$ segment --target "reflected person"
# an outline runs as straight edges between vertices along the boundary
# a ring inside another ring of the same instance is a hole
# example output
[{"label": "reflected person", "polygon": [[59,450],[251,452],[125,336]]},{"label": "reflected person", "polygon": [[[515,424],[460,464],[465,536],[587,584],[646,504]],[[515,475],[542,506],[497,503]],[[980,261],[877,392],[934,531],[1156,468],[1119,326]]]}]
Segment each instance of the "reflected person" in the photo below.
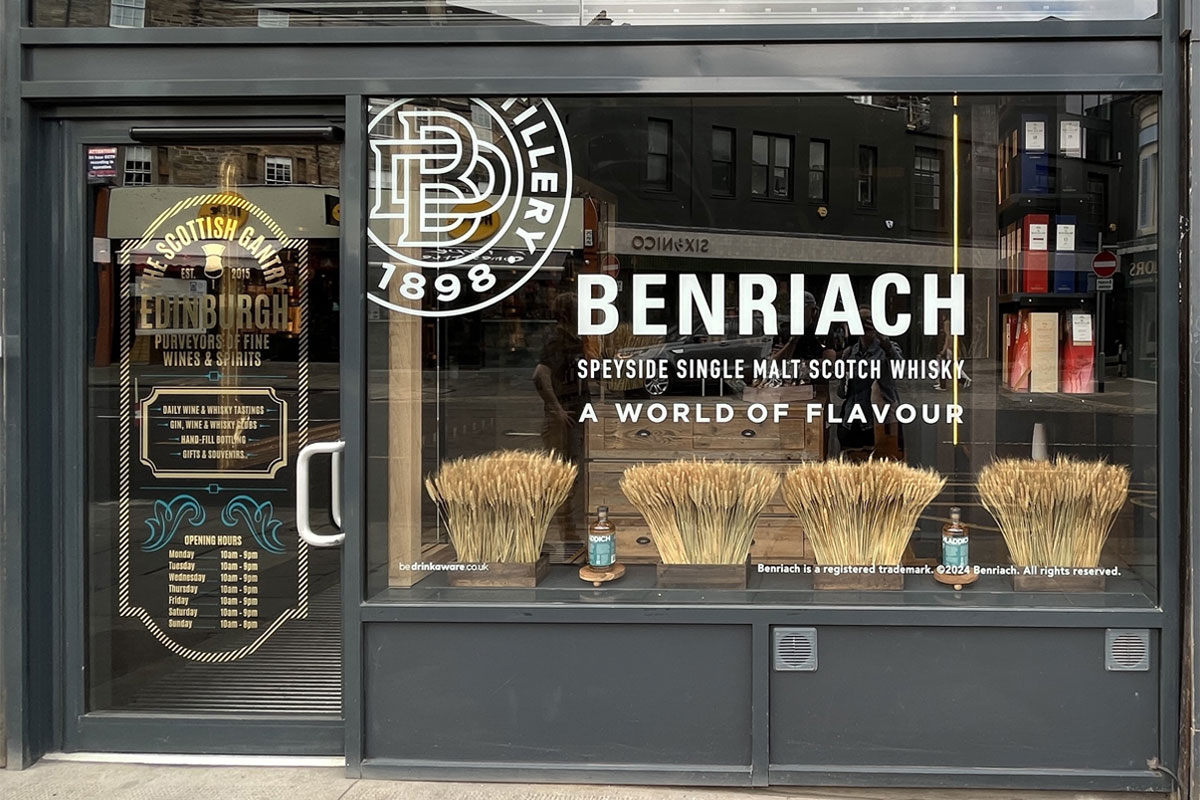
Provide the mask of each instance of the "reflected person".
[{"label": "reflected person", "polygon": [[584,345],[574,328],[577,300],[574,292],[566,292],[555,297],[551,305],[556,327],[553,335],[543,349],[532,377],[534,386],[543,403],[543,424],[541,434],[545,448],[577,462],[582,452],[582,427],[577,421],[588,399],[587,383],[577,377],[577,362],[584,357]]},{"label": "reflected person", "polygon": [[[889,362],[902,357],[899,346],[875,330],[870,310],[862,307],[859,311],[862,321],[863,333],[843,351],[841,357],[843,361],[863,362],[863,368],[853,370],[850,377],[843,379],[838,389],[838,395],[843,399],[837,433],[841,451],[848,460],[863,460],[872,457],[883,457],[903,460],[903,439],[901,427],[895,416],[894,410],[899,400],[898,388],[890,370]],[[889,406],[881,424],[872,405]],[[878,364],[879,378],[870,378],[872,362]],[[849,421],[853,412],[855,417],[854,421]]]}]

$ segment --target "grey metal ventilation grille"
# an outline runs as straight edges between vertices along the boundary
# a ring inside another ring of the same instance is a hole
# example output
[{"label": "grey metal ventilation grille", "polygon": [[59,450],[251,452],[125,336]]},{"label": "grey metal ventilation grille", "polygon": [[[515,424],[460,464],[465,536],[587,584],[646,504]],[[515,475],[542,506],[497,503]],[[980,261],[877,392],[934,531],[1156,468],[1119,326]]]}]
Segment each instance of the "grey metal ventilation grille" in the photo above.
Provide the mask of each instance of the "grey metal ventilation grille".
[{"label": "grey metal ventilation grille", "polygon": [[811,627],[775,627],[773,631],[773,667],[775,671],[816,671],[818,666],[817,649],[817,630]]},{"label": "grey metal ventilation grille", "polygon": [[1148,671],[1150,667],[1150,631],[1146,629],[1106,629],[1106,644],[1105,651],[1106,671]]}]

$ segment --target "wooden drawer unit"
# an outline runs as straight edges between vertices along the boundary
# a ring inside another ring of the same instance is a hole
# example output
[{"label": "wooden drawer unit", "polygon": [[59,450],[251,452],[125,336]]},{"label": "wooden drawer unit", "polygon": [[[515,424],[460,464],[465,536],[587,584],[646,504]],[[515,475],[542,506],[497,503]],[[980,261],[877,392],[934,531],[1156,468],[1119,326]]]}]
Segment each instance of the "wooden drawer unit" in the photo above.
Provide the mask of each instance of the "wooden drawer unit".
[{"label": "wooden drawer unit", "polygon": [[778,425],[774,423],[755,424],[744,418],[736,418],[728,422],[697,423],[693,424],[693,447],[698,452],[716,451],[727,452],[744,452],[764,458],[778,458],[781,445]]},{"label": "wooden drawer unit", "polygon": [[808,423],[802,415],[782,420],[777,427],[783,457],[789,460],[813,461],[824,460],[824,438],[827,431],[821,418]]},{"label": "wooden drawer unit", "polygon": [[[656,424],[643,418],[637,422],[620,422],[612,405],[596,404],[598,422],[587,423],[587,457],[583,466],[587,509],[593,515],[597,506],[606,505],[618,527],[617,541],[618,559],[630,563],[656,563],[659,558],[645,522],[618,487],[624,471],[635,464],[690,458],[726,459],[756,463],[782,474],[796,462],[821,459],[824,430],[822,422],[805,423],[802,404],[796,403],[792,410],[798,415],[779,422],[753,423],[746,418],[747,404],[732,398],[712,398],[702,400],[703,416],[715,420],[715,403],[729,403],[735,407],[735,417],[727,422],[666,421]],[[785,506],[780,490],[770,500],[758,525],[750,559],[756,563],[811,563],[812,557],[798,523]],[[685,398],[663,400],[668,406]],[[639,399],[645,406],[656,401]],[[694,415],[696,399],[690,405]]]},{"label": "wooden drawer unit", "polygon": [[[820,419],[808,423],[803,416],[803,406],[797,405],[794,410],[799,416],[785,418],[780,422],[753,423],[746,418],[746,403],[725,400],[735,406],[735,417],[727,422],[701,421],[666,421],[655,423],[643,418],[636,422],[622,422],[611,405],[597,404],[598,421],[588,423],[588,458],[644,458],[653,460],[695,457],[741,459],[760,461],[787,461],[820,460],[823,452],[824,425]],[[715,419],[714,402],[706,402],[702,405],[706,419]]]},{"label": "wooden drawer unit", "polygon": [[632,456],[644,453],[681,458],[693,449],[693,426],[691,422],[670,422],[654,423],[644,420],[634,423],[623,423],[614,416],[600,416],[598,422],[588,423],[588,442],[589,456]]},{"label": "wooden drawer unit", "polygon": [[[624,471],[640,462],[610,461],[592,461],[587,465],[588,507],[593,514],[596,507],[603,505],[608,506],[611,515],[640,515],[620,489],[619,484]],[[781,490],[778,490],[769,501],[764,511],[764,515],[775,515],[786,516],[791,514],[783,499]],[[768,463],[756,462],[762,466],[773,470],[780,474],[780,485],[782,485],[782,474],[793,465],[786,463]]]},{"label": "wooden drawer unit", "polygon": [[[797,520],[791,517],[764,517],[759,520],[750,553],[751,563],[812,563],[813,559]],[[660,559],[647,525],[640,516],[614,517],[613,520],[617,526],[617,559],[623,563],[657,563]]]}]

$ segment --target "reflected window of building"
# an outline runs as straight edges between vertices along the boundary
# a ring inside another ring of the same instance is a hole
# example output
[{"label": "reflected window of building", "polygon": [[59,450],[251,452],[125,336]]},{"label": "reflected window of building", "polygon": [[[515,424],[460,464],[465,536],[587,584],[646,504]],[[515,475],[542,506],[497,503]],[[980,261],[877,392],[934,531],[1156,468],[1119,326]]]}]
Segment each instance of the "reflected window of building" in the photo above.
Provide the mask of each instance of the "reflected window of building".
[{"label": "reflected window of building", "polygon": [[793,144],[792,137],[772,134],[754,134],[752,144],[752,196],[779,199],[791,199],[791,156]]},{"label": "reflected window of building", "polygon": [[671,162],[672,123],[668,120],[656,119],[651,118],[648,123],[647,136],[646,175],[645,181],[647,188],[668,192],[671,188],[672,169]]},{"label": "reflected window of building", "polygon": [[915,151],[912,180],[913,190],[913,227],[929,230],[936,230],[942,228],[942,161],[940,152],[933,148],[917,147]]},{"label": "reflected window of building", "polygon": [[734,182],[735,169],[734,158],[734,151],[735,132],[728,128],[714,127],[712,134],[712,191],[714,195],[731,196],[735,195]]},{"label": "reflected window of building", "polygon": [[142,146],[131,146],[124,149],[123,183],[127,186],[149,185],[152,181],[152,152],[150,147]]},{"label": "reflected window of building", "polygon": [[828,202],[828,176],[829,144],[828,140],[810,139],[809,144],[809,167],[808,200],[823,202]]},{"label": "reflected window of building", "polygon": [[859,146],[856,177],[857,205],[863,208],[874,208],[876,204],[876,189],[878,154],[877,148],[872,146]]},{"label": "reflected window of building", "polygon": [[471,120],[472,124],[475,129],[477,137],[484,141],[490,142],[494,142],[493,131],[493,120],[486,110],[479,106],[472,106],[471,111]]},{"label": "reflected window of building", "polygon": [[271,9],[259,9],[257,13],[257,26],[261,28],[285,28],[290,26],[290,18],[289,13]]},{"label": "reflected window of building", "polygon": [[1158,146],[1158,110],[1157,103],[1149,103],[1140,110],[1138,142],[1139,148],[1139,163],[1138,226],[1139,234],[1148,234],[1153,232],[1157,223]]},{"label": "reflected window of building", "polygon": [[110,27],[129,28],[141,28],[145,26],[145,0],[111,0],[110,9]]},{"label": "reflected window of building", "polygon": [[265,183],[270,184],[288,184],[293,183],[294,176],[293,169],[293,159],[289,157],[267,156],[265,160]]},{"label": "reflected window of building", "polygon": [[[792,4],[729,4],[662,2],[652,0],[618,8],[595,9],[582,0],[544,0],[534,5],[520,0],[490,0],[486,2],[420,3],[406,1],[395,3],[356,2],[314,3],[279,9],[239,3],[165,3],[156,9],[150,25],[168,27],[287,27],[293,14],[304,27],[387,26],[588,26],[592,27],[671,26],[874,24],[971,23],[1121,20],[1146,20],[1160,14],[1160,0],[1062,0],[1052,6],[1041,3],[1020,4],[954,0],[947,2],[912,4],[904,0],[866,0],[854,3]],[[32,0],[33,23],[40,27],[102,27],[111,0]],[[852,95],[859,104],[885,107],[896,100],[896,95]],[[1086,102],[1105,104],[1107,96],[1092,94],[1072,102],[1077,109]],[[111,22],[114,27],[142,27],[142,23]]]}]

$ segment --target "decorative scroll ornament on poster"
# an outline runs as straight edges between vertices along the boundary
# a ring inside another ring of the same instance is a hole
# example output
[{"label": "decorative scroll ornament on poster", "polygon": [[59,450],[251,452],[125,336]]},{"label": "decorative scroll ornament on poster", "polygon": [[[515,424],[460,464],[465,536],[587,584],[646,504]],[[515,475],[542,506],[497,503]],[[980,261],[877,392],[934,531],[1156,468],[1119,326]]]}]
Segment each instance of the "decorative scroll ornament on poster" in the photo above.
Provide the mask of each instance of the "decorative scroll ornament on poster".
[{"label": "decorative scroll ornament on poster", "polygon": [[[118,614],[138,619],[166,647],[178,656],[204,662],[227,662],[252,654],[287,621],[308,616],[308,545],[289,534],[294,455],[309,436],[308,240],[291,237],[258,204],[231,190],[184,197],[160,210],[139,240],[125,240],[120,250],[120,361]],[[295,362],[280,360],[279,352],[295,353]]]},{"label": "decorative scroll ornament on poster", "polygon": [[411,99],[397,100],[372,115],[368,125],[372,164],[368,235],[383,266],[382,278],[369,289],[369,300],[398,313],[429,317],[448,317],[469,313],[496,303],[521,288],[550,258],[567,222],[572,191],[572,168],[565,130],[552,104],[546,98],[511,98],[496,100],[473,98],[457,104],[423,108]]}]

